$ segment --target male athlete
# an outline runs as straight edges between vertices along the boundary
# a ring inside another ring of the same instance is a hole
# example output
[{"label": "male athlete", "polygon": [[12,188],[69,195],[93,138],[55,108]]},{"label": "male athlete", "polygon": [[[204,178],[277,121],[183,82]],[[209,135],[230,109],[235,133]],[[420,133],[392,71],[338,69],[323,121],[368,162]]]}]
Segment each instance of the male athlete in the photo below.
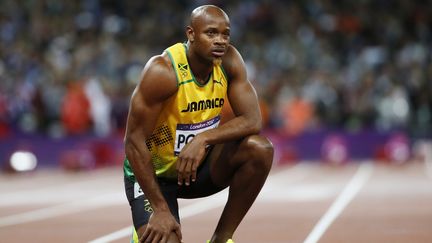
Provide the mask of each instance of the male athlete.
[{"label": "male athlete", "polygon": [[[141,80],[132,95],[126,131],[125,141],[126,159],[124,164],[125,188],[131,209],[135,231],[133,242],[181,242],[182,238],[178,210],[177,198],[194,198],[208,196],[229,186],[229,197],[210,242],[224,243],[231,242],[234,232],[255,200],[263,185],[271,168],[273,153],[272,144],[265,138],[259,135],[261,127],[261,116],[255,90],[247,79],[245,65],[239,52],[230,43],[230,25],[229,18],[223,10],[213,5],[204,5],[193,10],[190,19],[190,25],[186,27],[187,42],[176,44],[168,48],[160,55],[152,57],[143,69]],[[234,118],[219,126],[221,109],[228,98],[235,115]]]}]

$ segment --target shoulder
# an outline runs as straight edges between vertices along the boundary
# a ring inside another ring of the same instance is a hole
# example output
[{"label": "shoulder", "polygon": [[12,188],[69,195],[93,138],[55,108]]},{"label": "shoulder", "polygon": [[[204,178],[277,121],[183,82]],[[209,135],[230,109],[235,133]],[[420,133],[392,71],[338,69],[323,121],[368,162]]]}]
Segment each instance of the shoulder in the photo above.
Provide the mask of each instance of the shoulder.
[{"label": "shoulder", "polygon": [[245,75],[246,69],[245,64],[241,55],[237,48],[230,44],[225,55],[222,59],[222,65],[230,79],[240,76]]},{"label": "shoulder", "polygon": [[162,100],[166,99],[172,95],[177,91],[177,79],[169,58],[165,52],[162,54],[151,57],[144,67],[141,73],[141,77],[136,90],[143,94],[144,94],[148,97],[153,98],[158,100]]},{"label": "shoulder", "polygon": [[173,84],[176,85],[176,78],[175,73],[171,64],[171,61],[165,51],[163,54],[151,57],[144,67],[141,74],[141,82],[149,83],[156,82],[160,84],[160,85],[165,84],[169,86]]}]

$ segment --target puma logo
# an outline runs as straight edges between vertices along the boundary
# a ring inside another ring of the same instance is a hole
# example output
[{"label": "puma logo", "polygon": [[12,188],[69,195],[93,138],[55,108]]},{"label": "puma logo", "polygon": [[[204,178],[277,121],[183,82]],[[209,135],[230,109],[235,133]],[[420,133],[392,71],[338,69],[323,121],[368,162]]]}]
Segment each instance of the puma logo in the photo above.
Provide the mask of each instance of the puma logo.
[{"label": "puma logo", "polygon": [[219,84],[223,86],[223,83],[221,81],[213,80],[213,82]]}]

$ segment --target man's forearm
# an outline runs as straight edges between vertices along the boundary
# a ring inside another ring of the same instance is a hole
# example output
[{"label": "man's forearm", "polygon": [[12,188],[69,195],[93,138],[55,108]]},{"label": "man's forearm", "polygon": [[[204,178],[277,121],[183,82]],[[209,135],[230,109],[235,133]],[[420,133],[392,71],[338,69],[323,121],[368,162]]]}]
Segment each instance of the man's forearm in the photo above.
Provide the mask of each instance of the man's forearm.
[{"label": "man's forearm", "polygon": [[136,146],[130,144],[127,141],[125,147],[127,156],[137,181],[150,203],[154,211],[163,211],[170,210],[160,190],[156,177],[154,169],[149,152],[144,149],[137,149]]},{"label": "man's forearm", "polygon": [[204,141],[206,145],[211,145],[223,143],[236,140],[249,135],[257,134],[261,131],[262,125],[261,121],[261,117],[255,119],[247,118],[242,116],[238,116],[218,127],[217,128],[206,131],[199,135]]}]

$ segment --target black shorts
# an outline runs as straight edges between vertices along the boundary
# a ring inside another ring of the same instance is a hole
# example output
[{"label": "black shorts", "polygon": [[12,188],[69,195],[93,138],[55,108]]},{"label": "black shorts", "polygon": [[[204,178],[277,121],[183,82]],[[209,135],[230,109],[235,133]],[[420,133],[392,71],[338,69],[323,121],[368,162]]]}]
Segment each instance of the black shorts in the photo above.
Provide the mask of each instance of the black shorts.
[{"label": "black shorts", "polygon": [[[162,193],[170,209],[172,214],[180,224],[178,209],[178,198],[194,198],[205,197],[216,193],[224,189],[225,187],[215,185],[212,180],[210,174],[210,167],[209,163],[206,159],[197,170],[197,177],[195,182],[191,182],[189,186],[179,186],[177,183],[177,179],[173,180],[169,180],[164,178],[158,178],[158,182]],[[137,182],[125,177],[124,180],[126,195],[131,208],[134,227],[136,229],[148,223],[150,217],[153,211],[149,202],[145,195],[142,191]]]}]

